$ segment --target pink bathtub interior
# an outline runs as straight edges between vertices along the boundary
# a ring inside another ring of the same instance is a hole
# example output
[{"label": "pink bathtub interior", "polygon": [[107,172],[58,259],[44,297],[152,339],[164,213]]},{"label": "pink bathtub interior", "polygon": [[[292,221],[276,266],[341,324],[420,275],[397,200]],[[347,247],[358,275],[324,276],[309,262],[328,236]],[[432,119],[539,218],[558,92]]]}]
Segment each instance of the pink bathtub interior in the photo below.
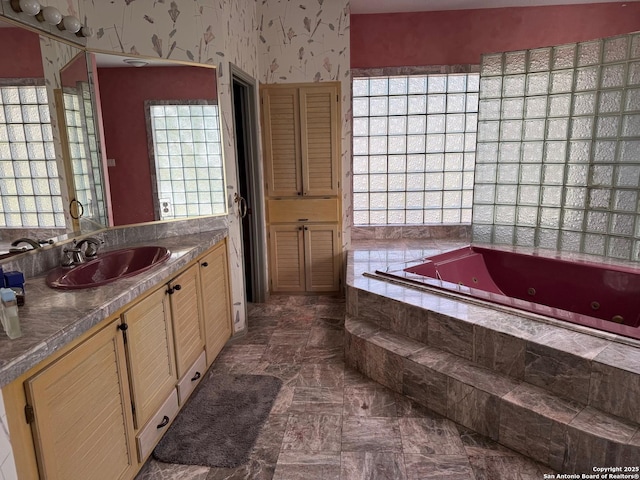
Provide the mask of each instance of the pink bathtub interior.
[{"label": "pink bathtub interior", "polygon": [[530,255],[491,248],[470,246],[426,258],[420,262],[400,270],[375,273],[409,282],[447,290],[484,300],[625,336],[640,339],[640,270],[630,267],[564,260],[536,255]]}]

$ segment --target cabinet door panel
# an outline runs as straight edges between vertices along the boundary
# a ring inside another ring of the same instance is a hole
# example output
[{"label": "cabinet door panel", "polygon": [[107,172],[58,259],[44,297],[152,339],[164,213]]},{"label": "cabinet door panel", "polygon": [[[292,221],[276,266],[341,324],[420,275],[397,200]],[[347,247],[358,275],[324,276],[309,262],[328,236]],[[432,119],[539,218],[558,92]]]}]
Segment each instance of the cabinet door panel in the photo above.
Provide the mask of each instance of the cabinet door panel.
[{"label": "cabinet door panel", "polygon": [[177,380],[173,344],[174,346],[168,297],[165,287],[158,290],[134,306],[123,314],[123,320],[128,325],[127,334],[127,351],[129,360],[131,388],[135,407],[135,422],[136,428],[140,428],[159,407],[174,387]]},{"label": "cabinet door panel", "polygon": [[271,291],[276,292],[292,292],[305,291],[304,250],[303,232],[302,226],[296,225],[273,225],[269,228],[270,236],[271,278],[272,280]]},{"label": "cabinet door panel", "polygon": [[135,456],[129,389],[122,333],[117,329],[114,321],[26,382],[27,398],[34,409],[35,419],[33,427],[41,477],[49,479],[64,479],[87,478],[108,480],[130,478],[137,463]]},{"label": "cabinet door panel", "polygon": [[337,130],[338,126],[338,113],[337,88],[330,86],[325,87],[316,86],[300,88],[301,148],[303,184],[303,192],[304,196],[323,195],[338,195],[338,172],[339,158]]},{"label": "cabinet door panel", "polygon": [[206,255],[200,262],[200,276],[201,280],[203,312],[206,336],[206,351],[207,365],[211,364],[231,335],[231,303],[230,296],[226,241],[216,246],[213,251]]},{"label": "cabinet door panel", "polygon": [[335,225],[311,225],[305,226],[304,236],[305,240],[305,259],[306,285],[307,291],[337,291],[339,287],[340,264],[339,257],[340,248],[338,242],[338,227]]},{"label": "cabinet door panel", "polygon": [[199,276],[197,264],[175,278],[170,284],[173,293],[169,296],[170,300],[176,353],[176,363],[178,378],[182,377],[199,356],[204,348],[204,332],[202,328],[198,290]]},{"label": "cabinet door panel", "polygon": [[302,178],[300,160],[300,132],[298,92],[296,88],[263,89],[262,105],[264,141],[266,188],[266,196],[295,196],[302,193]]}]

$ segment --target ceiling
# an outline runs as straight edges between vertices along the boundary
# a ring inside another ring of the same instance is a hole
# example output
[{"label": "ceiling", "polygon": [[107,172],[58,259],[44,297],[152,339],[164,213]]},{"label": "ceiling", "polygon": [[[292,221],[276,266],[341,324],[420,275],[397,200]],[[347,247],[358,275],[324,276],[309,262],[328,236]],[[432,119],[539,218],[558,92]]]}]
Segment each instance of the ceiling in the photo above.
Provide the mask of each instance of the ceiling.
[{"label": "ceiling", "polygon": [[[350,3],[351,14],[358,14],[428,11],[474,9],[492,8],[515,7],[541,6],[550,5],[566,5],[596,3],[622,3],[618,0],[481,0],[368,0],[351,0]],[[627,3],[639,1],[640,0],[631,0]]]}]

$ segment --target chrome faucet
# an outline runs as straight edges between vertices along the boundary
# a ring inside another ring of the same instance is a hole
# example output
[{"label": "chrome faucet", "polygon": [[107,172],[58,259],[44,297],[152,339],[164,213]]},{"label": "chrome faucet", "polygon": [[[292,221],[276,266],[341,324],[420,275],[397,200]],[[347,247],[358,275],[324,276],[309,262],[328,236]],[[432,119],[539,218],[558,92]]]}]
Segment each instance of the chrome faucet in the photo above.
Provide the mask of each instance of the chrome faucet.
[{"label": "chrome faucet", "polygon": [[84,257],[88,258],[92,258],[97,256],[99,246],[103,242],[93,237],[88,237],[83,239],[75,245],[82,251],[82,246],[86,244],[86,247],[84,251]]},{"label": "chrome faucet", "polygon": [[[41,247],[40,243],[35,240],[29,238],[23,237],[25,238],[20,238],[12,242],[11,245],[13,247],[18,247],[18,245],[22,243],[26,243],[30,245],[33,249],[41,248]],[[15,250],[25,250],[28,248],[24,247],[20,248]]]},{"label": "chrome faucet", "polygon": [[[74,239],[73,243],[73,247],[65,247],[63,250],[63,257],[60,264],[65,267],[69,267],[85,263],[88,258],[90,259],[96,257],[99,246],[101,244],[100,240],[93,237],[88,237],[78,242]],[[82,248],[86,244],[85,251],[83,252]]]}]

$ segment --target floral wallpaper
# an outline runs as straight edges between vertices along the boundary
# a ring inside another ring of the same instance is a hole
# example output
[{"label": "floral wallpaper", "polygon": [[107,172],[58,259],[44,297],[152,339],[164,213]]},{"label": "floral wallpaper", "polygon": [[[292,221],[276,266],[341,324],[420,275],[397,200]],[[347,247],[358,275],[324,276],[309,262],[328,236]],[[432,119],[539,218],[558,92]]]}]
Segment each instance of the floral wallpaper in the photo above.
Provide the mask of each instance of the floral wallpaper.
[{"label": "floral wallpaper", "polygon": [[352,204],[351,197],[351,84],[350,61],[350,0],[261,0],[258,4],[258,38],[260,81],[266,83],[294,83],[336,81],[341,82],[342,142],[342,175],[341,182],[343,193],[343,247],[345,251],[350,242]]}]

